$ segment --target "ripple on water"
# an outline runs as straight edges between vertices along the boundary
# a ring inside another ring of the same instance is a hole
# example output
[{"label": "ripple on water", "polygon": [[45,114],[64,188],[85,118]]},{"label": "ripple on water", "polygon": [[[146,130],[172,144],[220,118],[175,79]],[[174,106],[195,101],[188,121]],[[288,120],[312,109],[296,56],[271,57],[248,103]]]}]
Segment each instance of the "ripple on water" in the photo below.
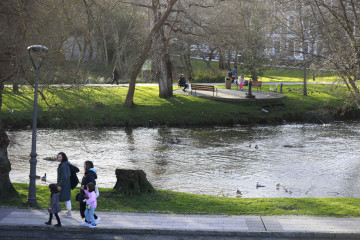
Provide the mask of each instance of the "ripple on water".
[{"label": "ripple on water", "polygon": [[[58,162],[44,161],[44,157],[54,156],[61,151],[67,152],[70,161],[81,169],[80,177],[83,173],[82,164],[87,160],[93,161],[98,171],[98,184],[104,187],[113,187],[116,181],[115,168],[140,169],[145,171],[149,179],[157,188],[194,193],[235,197],[235,192],[238,187],[243,193],[243,197],[330,197],[334,196],[359,197],[359,176],[360,164],[357,157],[360,152],[358,135],[360,131],[360,123],[355,122],[349,123],[336,122],[327,127],[313,124],[291,124],[275,126],[246,126],[184,129],[176,128],[116,128],[96,130],[61,130],[39,129],[37,151],[38,155],[37,172],[41,176],[45,171],[49,182],[55,182]],[[28,182],[31,141],[31,131],[8,131],[11,141],[8,151],[12,167],[10,177],[13,182]],[[256,182],[262,183],[265,187],[256,189]],[[282,187],[276,191],[276,183],[281,183]]]}]

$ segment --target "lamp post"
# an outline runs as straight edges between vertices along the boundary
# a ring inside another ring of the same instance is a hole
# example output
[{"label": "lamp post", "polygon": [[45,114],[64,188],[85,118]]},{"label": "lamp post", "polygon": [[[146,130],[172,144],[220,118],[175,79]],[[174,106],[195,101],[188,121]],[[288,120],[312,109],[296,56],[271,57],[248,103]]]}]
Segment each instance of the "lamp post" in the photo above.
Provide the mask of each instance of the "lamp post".
[{"label": "lamp post", "polygon": [[255,98],[255,94],[254,96],[251,91],[252,91],[252,81],[250,80],[248,84],[248,92],[245,97],[246,98],[251,98],[249,99]]},{"label": "lamp post", "polygon": [[[30,176],[29,174],[30,180],[29,186],[28,201],[28,205],[35,207],[37,206],[36,191],[36,183],[35,185],[36,177],[36,165],[37,161],[36,156],[37,156],[36,151],[36,145],[37,111],[38,86],[39,71],[42,63],[44,61],[48,48],[44,46],[40,45],[35,45],[27,47],[27,49],[32,63],[36,72],[35,86],[34,101],[33,122],[32,135],[32,147],[30,157],[31,157],[30,162]],[[35,62],[33,56],[37,58],[37,65]]]}]

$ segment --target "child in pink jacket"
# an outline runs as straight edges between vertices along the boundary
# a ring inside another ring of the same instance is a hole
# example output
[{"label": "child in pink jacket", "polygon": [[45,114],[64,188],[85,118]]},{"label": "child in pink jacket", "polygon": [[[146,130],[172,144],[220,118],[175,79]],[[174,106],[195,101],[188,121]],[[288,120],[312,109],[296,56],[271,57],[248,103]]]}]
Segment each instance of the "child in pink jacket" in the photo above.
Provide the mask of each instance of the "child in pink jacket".
[{"label": "child in pink jacket", "polygon": [[91,182],[87,184],[87,190],[84,190],[85,193],[88,197],[88,199],[83,201],[86,201],[86,206],[85,215],[86,221],[90,224],[88,225],[90,228],[94,228],[98,226],[97,225],[94,218],[94,212],[97,206],[97,202],[96,198],[95,187],[94,183]]}]

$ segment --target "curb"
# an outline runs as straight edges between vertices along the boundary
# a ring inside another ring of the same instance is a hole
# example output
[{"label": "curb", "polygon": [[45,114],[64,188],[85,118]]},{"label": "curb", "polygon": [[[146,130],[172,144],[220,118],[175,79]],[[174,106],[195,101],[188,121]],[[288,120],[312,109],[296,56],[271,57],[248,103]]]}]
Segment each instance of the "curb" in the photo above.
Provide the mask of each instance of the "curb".
[{"label": "curb", "polygon": [[180,230],[158,229],[131,229],[101,228],[91,229],[89,228],[73,226],[57,228],[45,226],[35,226],[23,225],[12,226],[2,225],[0,228],[0,238],[6,237],[13,239],[17,237],[32,236],[36,237],[56,234],[57,236],[59,232],[68,233],[66,237],[71,239],[84,238],[88,237],[90,232],[93,235],[131,234],[144,235],[144,234],[151,235],[162,235],[185,236],[207,236],[212,237],[216,236],[227,237],[263,237],[286,238],[315,239],[360,239],[360,233],[336,232],[275,232],[247,232],[225,231],[215,231],[193,230]]}]

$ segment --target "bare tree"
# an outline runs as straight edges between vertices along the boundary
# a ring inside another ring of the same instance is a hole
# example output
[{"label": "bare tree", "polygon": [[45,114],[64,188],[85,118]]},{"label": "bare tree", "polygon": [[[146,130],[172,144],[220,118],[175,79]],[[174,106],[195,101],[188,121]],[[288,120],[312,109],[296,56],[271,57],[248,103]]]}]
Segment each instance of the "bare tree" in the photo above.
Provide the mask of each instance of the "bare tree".
[{"label": "bare tree", "polygon": [[[4,88],[4,82],[10,80],[16,73],[18,69],[18,59],[22,52],[25,48],[24,43],[26,34],[27,14],[26,10],[32,7],[33,2],[29,1],[17,1],[0,1],[0,40],[1,44],[0,49],[0,111],[1,113],[2,100],[2,96]],[[9,173],[11,170],[11,165],[8,158],[7,149],[9,143],[9,139],[3,127],[1,120],[1,114],[0,117],[0,194],[0,198],[5,199],[18,195],[12,185],[9,177]]]},{"label": "bare tree", "polygon": [[323,63],[330,69],[334,69],[346,85],[358,108],[360,109],[359,97],[359,90],[356,85],[355,81],[360,79],[360,43],[358,40],[360,36],[360,5],[359,1],[348,0],[344,1],[340,0],[327,1],[323,0],[315,0],[312,5],[313,19],[315,19],[319,26],[319,32],[321,35],[323,48],[322,53]]},{"label": "bare tree", "polygon": [[268,23],[271,16],[268,11],[269,7],[269,1],[256,0],[258,1],[238,2],[237,4],[241,10],[239,18],[239,27],[240,31],[237,36],[239,43],[236,44],[240,46],[242,66],[246,74],[249,74],[254,81],[258,80],[258,79],[263,73],[265,68],[265,64],[268,58],[265,50],[267,45],[268,38],[267,34],[269,30]]},{"label": "bare tree", "polygon": [[142,45],[142,49],[139,51],[139,55],[138,58],[134,64],[132,68],[130,81],[129,86],[129,88],[124,105],[128,107],[134,107],[134,101],[133,101],[135,89],[136,81],[136,79],[141,70],[141,68],[148,57],[153,41],[154,37],[158,34],[161,28],[162,27],[169,16],[177,0],[168,0],[167,3],[167,8],[160,18],[153,27],[148,36]]},{"label": "bare tree", "polygon": [[[165,32],[165,25],[160,27],[159,32],[155,35],[154,46],[154,56],[155,61],[153,61],[155,73],[154,75],[158,76],[159,86],[159,98],[168,98],[173,96],[173,90],[172,85],[173,81],[172,76],[172,65],[168,49],[169,45],[169,40],[166,39]],[[155,25],[161,18],[163,14],[162,11],[162,5],[160,0],[152,0],[152,7],[151,7],[153,15],[153,25]]]},{"label": "bare tree", "polygon": [[[275,53],[277,58],[286,59],[287,64],[290,61],[298,61],[302,63],[303,73],[303,94],[307,96],[307,70],[314,58],[316,58],[315,51],[315,44],[319,41],[316,21],[311,21],[312,18],[311,7],[308,0],[286,1],[279,1],[281,0],[275,2],[274,18],[276,19],[278,28],[272,34],[273,38],[276,39]],[[297,56],[297,60],[295,60],[295,55]]]}]

